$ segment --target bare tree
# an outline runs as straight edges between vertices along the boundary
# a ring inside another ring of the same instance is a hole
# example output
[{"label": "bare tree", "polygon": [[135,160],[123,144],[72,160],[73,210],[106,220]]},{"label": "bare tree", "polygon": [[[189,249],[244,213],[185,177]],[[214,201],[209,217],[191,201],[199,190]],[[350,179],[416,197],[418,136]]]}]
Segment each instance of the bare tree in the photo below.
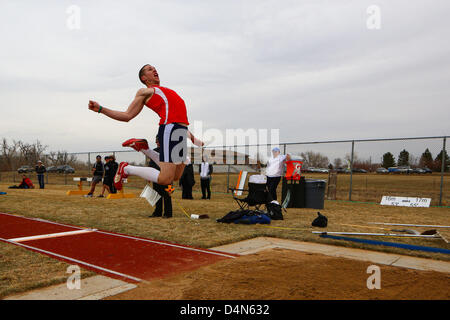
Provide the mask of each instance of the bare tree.
[{"label": "bare tree", "polygon": [[7,141],[6,138],[2,138],[2,140],[0,146],[0,170],[4,171],[8,171],[11,170],[12,163],[11,158],[11,151]]},{"label": "bare tree", "polygon": [[[355,163],[361,161],[359,158],[358,154],[355,151],[353,154],[353,163]],[[351,162],[351,154],[346,154],[344,158],[348,164],[349,163]]]},{"label": "bare tree", "polygon": [[419,157],[415,156],[411,154],[410,154],[409,158],[409,162],[411,167],[418,167],[419,165],[419,159],[420,161]]},{"label": "bare tree", "polygon": [[20,155],[20,160],[21,164],[28,164],[26,165],[35,164],[44,156],[44,152],[47,148],[47,146],[42,145],[42,144],[38,139],[35,143],[31,144],[25,143],[21,141],[18,141],[18,147]]},{"label": "bare tree", "polygon": [[9,144],[6,138],[3,138],[1,142],[0,149],[0,159],[1,157],[0,166],[0,170],[7,171],[13,170],[15,169],[19,166],[20,156],[19,151],[18,153],[19,147],[19,143],[21,143],[17,141],[13,141],[12,144]]},{"label": "bare tree", "polygon": [[329,163],[329,161],[328,157],[324,155],[319,152],[309,151],[305,152],[303,152],[300,154],[304,161],[307,167],[317,167],[324,168],[328,167]]},{"label": "bare tree", "polygon": [[63,151],[54,151],[50,152],[47,156],[48,161],[54,166],[63,165],[69,165],[74,166],[78,165],[78,161],[75,155],[71,154],[70,155],[67,151],[61,150]]},{"label": "bare tree", "polygon": [[343,162],[341,158],[335,158],[333,162],[334,168],[341,168],[343,166]]},{"label": "bare tree", "polygon": [[6,138],[2,138],[0,145],[0,170],[8,171],[16,169],[22,165],[33,165],[37,163],[37,161],[45,156],[44,153],[48,146],[43,145],[39,140],[31,144],[20,141],[13,140],[10,144]]}]

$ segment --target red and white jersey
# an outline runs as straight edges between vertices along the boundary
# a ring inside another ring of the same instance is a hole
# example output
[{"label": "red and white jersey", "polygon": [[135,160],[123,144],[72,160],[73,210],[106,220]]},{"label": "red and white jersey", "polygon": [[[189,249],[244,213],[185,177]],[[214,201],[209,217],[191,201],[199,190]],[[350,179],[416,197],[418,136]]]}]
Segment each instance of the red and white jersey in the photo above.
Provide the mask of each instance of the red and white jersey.
[{"label": "red and white jersey", "polygon": [[154,111],[160,116],[160,120],[159,124],[181,123],[189,125],[187,117],[187,112],[185,103],[183,99],[174,91],[168,88],[163,87],[159,86],[153,86],[155,92],[145,105]]}]

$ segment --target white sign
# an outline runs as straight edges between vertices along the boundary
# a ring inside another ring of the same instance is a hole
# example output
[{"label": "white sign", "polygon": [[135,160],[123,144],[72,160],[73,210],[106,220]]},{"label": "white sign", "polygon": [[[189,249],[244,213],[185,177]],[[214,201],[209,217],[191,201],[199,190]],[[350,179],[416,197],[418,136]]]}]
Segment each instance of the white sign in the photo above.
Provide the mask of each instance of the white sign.
[{"label": "white sign", "polygon": [[380,204],[383,205],[399,206],[414,207],[429,207],[431,202],[431,198],[406,197],[388,196],[383,196]]}]

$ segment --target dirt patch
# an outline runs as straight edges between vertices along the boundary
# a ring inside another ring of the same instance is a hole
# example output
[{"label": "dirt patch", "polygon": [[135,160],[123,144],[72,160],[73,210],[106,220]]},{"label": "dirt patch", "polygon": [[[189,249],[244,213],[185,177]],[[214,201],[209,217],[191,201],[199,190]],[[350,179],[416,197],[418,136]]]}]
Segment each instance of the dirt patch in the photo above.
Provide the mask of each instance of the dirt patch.
[{"label": "dirt patch", "polygon": [[280,249],[272,249],[258,253],[224,261],[189,272],[168,278],[141,284],[138,288],[113,297],[107,298],[113,300],[120,299],[133,299],[163,300],[184,299],[203,300],[216,299],[220,300],[237,299],[291,299],[295,300],[314,299],[443,299],[448,300],[450,296],[450,275],[444,273],[423,271],[380,265],[381,273],[381,289],[367,289],[367,282],[368,275],[367,268],[373,263]]}]

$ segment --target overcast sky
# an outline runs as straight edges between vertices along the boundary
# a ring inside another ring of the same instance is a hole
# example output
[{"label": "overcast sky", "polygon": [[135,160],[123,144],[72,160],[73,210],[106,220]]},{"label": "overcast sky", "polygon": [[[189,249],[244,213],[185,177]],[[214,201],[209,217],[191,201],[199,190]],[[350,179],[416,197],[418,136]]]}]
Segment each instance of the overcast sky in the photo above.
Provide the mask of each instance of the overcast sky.
[{"label": "overcast sky", "polygon": [[[0,1],[0,137],[31,142],[37,139],[49,146],[49,150],[66,150],[71,152],[121,149],[121,141],[131,137],[145,137],[152,140],[157,131],[158,116],[147,108],[135,119],[128,123],[121,123],[89,111],[86,105],[91,98],[105,106],[125,110],[141,85],[136,74],[142,65],[149,63],[157,67],[163,85],[176,90],[187,103],[189,121],[202,120],[204,129],[280,129],[280,142],[442,135],[449,135],[450,105],[450,2],[446,0],[391,0],[231,1],[170,0],[150,1]],[[372,15],[366,12],[371,4],[380,7],[380,29],[368,29],[367,21]],[[80,29],[74,29],[74,11],[67,10],[74,5],[80,9]],[[420,144],[417,152],[424,150]]]}]

